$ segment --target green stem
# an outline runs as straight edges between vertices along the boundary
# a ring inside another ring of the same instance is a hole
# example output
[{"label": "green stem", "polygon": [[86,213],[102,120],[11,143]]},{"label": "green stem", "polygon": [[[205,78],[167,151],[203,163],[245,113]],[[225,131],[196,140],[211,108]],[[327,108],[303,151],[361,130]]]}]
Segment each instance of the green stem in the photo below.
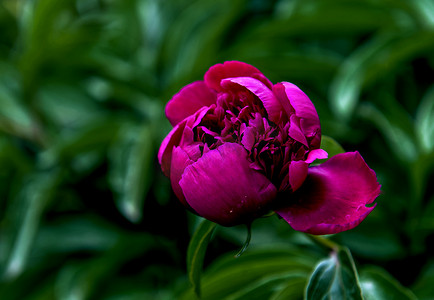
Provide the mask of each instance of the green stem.
[{"label": "green stem", "polygon": [[251,223],[247,223],[249,224],[246,224],[247,228],[247,236],[242,248],[239,251],[235,256],[235,258],[237,258],[241,256],[246,250],[248,247],[250,243],[251,237]]},{"label": "green stem", "polygon": [[316,235],[306,234],[307,237],[315,244],[326,250],[336,252],[340,247],[339,245],[332,241],[321,236]]}]

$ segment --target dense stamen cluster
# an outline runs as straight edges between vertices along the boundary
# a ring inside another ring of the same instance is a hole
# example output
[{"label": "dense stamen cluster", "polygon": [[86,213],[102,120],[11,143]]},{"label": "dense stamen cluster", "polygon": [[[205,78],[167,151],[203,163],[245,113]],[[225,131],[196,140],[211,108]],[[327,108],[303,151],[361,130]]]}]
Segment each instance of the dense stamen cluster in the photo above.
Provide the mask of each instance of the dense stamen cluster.
[{"label": "dense stamen cluster", "polygon": [[194,129],[195,135],[195,141],[201,143],[202,154],[210,150],[215,149],[225,143],[229,142],[241,144],[247,150],[252,168],[265,174],[281,190],[288,189],[288,168],[291,160],[305,159],[306,148],[300,143],[291,138],[288,134],[290,122],[280,122],[276,124],[268,120],[266,111],[262,103],[256,96],[251,93],[246,91],[236,93],[224,93],[220,94],[215,106],[213,106],[203,118],[200,124]]}]

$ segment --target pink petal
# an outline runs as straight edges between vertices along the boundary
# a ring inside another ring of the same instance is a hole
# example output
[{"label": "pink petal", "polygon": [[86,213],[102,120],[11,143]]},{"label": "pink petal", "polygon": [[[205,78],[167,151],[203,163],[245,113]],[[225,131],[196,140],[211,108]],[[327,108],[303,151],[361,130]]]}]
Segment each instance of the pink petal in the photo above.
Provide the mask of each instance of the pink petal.
[{"label": "pink petal", "polygon": [[217,64],[211,67],[205,74],[204,79],[207,86],[212,89],[216,91],[223,91],[223,88],[221,86],[221,82],[223,79],[237,77],[251,77],[256,79],[260,81],[264,84],[271,89],[272,85],[270,81],[256,68],[250,65],[243,62],[235,61],[227,61],[222,64]]},{"label": "pink petal", "polygon": [[179,147],[174,147],[173,150],[172,155],[170,175],[170,179],[173,191],[177,197],[186,207],[191,208],[186,201],[184,195],[180,186],[179,182],[186,167],[195,161],[190,159],[185,151]]},{"label": "pink petal", "polygon": [[251,152],[251,151],[253,147],[256,142],[256,136],[257,132],[256,128],[248,126],[245,130],[244,130],[242,138],[241,143],[247,151]]},{"label": "pink petal", "polygon": [[226,143],[216,149],[210,151],[205,154],[196,162],[186,167],[186,168],[179,183],[188,204],[200,215],[212,221],[225,226],[231,226],[249,222],[267,211],[270,203],[275,197],[276,193],[276,188],[263,174],[250,168],[250,163],[247,159],[247,152],[242,145],[231,143]]},{"label": "pink petal", "polygon": [[321,165],[309,168],[309,173],[302,187],[288,199],[288,206],[275,211],[282,217],[296,230],[313,234],[332,234],[351,229],[356,226],[374,209],[375,205],[369,207],[365,205],[371,204],[380,193],[380,186],[377,181],[375,172],[368,167],[358,152],[348,152],[336,155]]},{"label": "pink petal", "polygon": [[244,87],[254,94],[260,99],[264,106],[268,114],[268,118],[272,121],[276,123],[280,120],[281,113],[284,111],[280,103],[276,98],[270,88],[260,81],[256,79],[249,77],[237,77],[235,78],[229,78],[222,80],[221,85],[225,88],[230,87],[230,83],[234,83]]},{"label": "pink petal", "polygon": [[321,149],[315,149],[310,151],[306,160],[304,161],[309,164],[316,160],[317,159],[325,159],[328,157],[328,153],[325,150]]},{"label": "pink petal", "polygon": [[216,93],[208,88],[203,81],[197,81],[188,85],[183,88],[176,94],[173,97],[167,104],[165,109],[166,115],[170,123],[174,126],[180,122],[187,117],[194,114],[198,110],[204,106],[209,106],[216,103]]},{"label": "pink petal", "polygon": [[[320,121],[314,105],[305,93],[294,84],[287,82],[283,82],[274,86],[273,90],[278,97],[278,99],[287,113],[292,113],[291,106],[295,112],[295,114],[300,120],[300,127],[306,137],[314,139],[310,143],[311,148],[319,148],[320,146],[321,132]],[[285,95],[282,94],[281,85],[283,85],[285,89]],[[289,101],[290,106],[287,105]]]},{"label": "pink petal", "polygon": [[300,127],[300,121],[298,117],[294,114],[290,116],[290,126],[288,131],[288,135],[293,139],[301,143],[307,147],[309,146],[305,135],[302,131]]},{"label": "pink petal", "polygon": [[192,128],[198,125],[209,110],[213,108],[213,106],[209,107],[204,107],[200,109],[193,115],[185,119],[174,127],[165,138],[162,143],[159,149],[158,155],[158,159],[162,169],[163,173],[168,177],[170,177],[172,154],[173,147],[181,144],[184,146],[189,143],[193,142],[192,132]]},{"label": "pink petal", "polygon": [[291,105],[286,94],[285,90],[285,86],[281,83],[278,83],[272,86],[274,87],[272,88],[273,92],[278,100],[281,104],[289,119],[294,113],[295,115],[295,111],[294,109]]},{"label": "pink petal", "polygon": [[293,191],[296,191],[302,185],[306,178],[308,173],[308,164],[304,161],[291,161],[291,162],[289,166],[289,182]]},{"label": "pink petal", "polygon": [[163,140],[158,152],[158,160],[161,166],[163,173],[168,177],[170,176],[172,153],[174,146],[178,145],[182,137],[182,134],[186,124],[186,120],[184,122],[177,124],[169,133]]}]

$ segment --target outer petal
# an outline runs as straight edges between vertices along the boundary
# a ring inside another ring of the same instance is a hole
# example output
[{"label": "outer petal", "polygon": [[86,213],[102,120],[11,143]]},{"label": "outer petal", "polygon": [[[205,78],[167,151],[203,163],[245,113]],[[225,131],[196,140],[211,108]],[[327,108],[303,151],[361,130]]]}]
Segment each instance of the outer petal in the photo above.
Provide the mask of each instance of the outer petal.
[{"label": "outer petal", "polygon": [[257,68],[243,62],[235,61],[228,61],[221,64],[217,64],[211,67],[205,74],[204,79],[207,86],[212,89],[216,91],[223,91],[223,88],[221,86],[221,82],[223,79],[237,77],[251,77],[257,79],[263,83],[271,90],[272,84]]},{"label": "outer petal", "polygon": [[270,88],[260,81],[256,79],[249,77],[238,77],[234,78],[230,78],[222,80],[221,84],[224,88],[229,87],[230,83],[234,83],[244,87],[247,89],[259,98],[263,104],[268,114],[268,118],[272,121],[276,123],[280,120],[280,117],[283,111],[283,109],[280,103],[276,98]]},{"label": "outer petal", "polygon": [[[296,116],[300,118],[300,127],[306,137],[313,138],[309,145],[313,148],[320,148],[321,132],[320,121],[314,105],[305,93],[294,84],[287,82],[277,83],[272,89],[281,103],[287,114],[295,113]],[[282,85],[284,88],[285,94],[282,93]]]},{"label": "outer petal", "polygon": [[159,149],[158,155],[158,159],[160,164],[162,168],[163,173],[168,177],[170,177],[172,154],[173,147],[178,145],[187,143],[187,139],[192,143],[192,138],[190,135],[192,129],[200,123],[202,119],[209,110],[213,108],[213,107],[204,107],[200,109],[193,115],[185,119],[181,122],[177,124],[165,138],[162,143]]},{"label": "outer petal", "polygon": [[319,166],[309,168],[309,173],[302,187],[289,199],[287,207],[275,211],[281,216],[296,230],[316,234],[332,234],[351,229],[357,226],[376,206],[367,207],[366,205],[373,202],[380,192],[380,186],[377,181],[375,172],[368,167],[358,152],[348,152],[342,154],[338,154]]},{"label": "outer petal", "polygon": [[216,103],[216,93],[208,88],[203,81],[196,81],[186,86],[179,91],[167,104],[165,109],[166,115],[170,123],[174,126],[179,123],[184,119],[189,116],[194,114],[198,110],[204,106],[209,106]]},{"label": "outer petal", "polygon": [[289,166],[289,182],[293,191],[296,191],[302,185],[306,178],[308,174],[308,163],[304,162],[306,161],[292,161]]},{"label": "outer petal", "polygon": [[188,208],[188,209],[192,210],[190,206],[186,201],[183,193],[179,183],[186,167],[195,162],[191,159],[190,159],[186,151],[185,151],[180,147],[174,147],[172,154],[171,166],[170,175],[170,179],[173,191],[182,204]]},{"label": "outer petal", "polygon": [[196,162],[188,166],[185,170],[180,181],[180,185],[187,202],[198,214],[212,221],[225,226],[231,226],[248,222],[266,212],[269,207],[270,202],[275,198],[276,192],[276,187],[261,173],[250,168],[250,163],[247,159],[247,153],[242,145],[231,143],[226,143],[216,149],[210,151],[205,154]]},{"label": "outer petal", "polygon": [[184,122],[177,124],[169,133],[163,140],[158,152],[158,159],[162,169],[163,173],[168,177],[170,176],[171,163],[172,157],[172,151],[174,147],[178,145],[182,137],[182,134],[186,124],[186,120]]}]

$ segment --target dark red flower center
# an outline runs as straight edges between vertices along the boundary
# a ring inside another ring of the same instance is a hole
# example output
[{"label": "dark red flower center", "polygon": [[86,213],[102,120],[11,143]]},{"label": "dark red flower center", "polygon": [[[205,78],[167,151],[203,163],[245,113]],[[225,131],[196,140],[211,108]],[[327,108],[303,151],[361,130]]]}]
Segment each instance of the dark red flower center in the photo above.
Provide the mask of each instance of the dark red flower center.
[{"label": "dark red flower center", "polygon": [[304,160],[308,150],[306,146],[288,136],[288,132],[290,125],[286,116],[282,116],[280,122],[276,124],[269,120],[267,113],[261,101],[252,93],[245,90],[219,93],[216,105],[211,107],[198,126],[193,129],[194,141],[199,143],[202,155],[208,151],[216,148],[225,143],[237,143],[243,145],[248,153],[252,168],[264,173],[280,190],[288,190],[288,170],[290,162],[294,160]]}]

